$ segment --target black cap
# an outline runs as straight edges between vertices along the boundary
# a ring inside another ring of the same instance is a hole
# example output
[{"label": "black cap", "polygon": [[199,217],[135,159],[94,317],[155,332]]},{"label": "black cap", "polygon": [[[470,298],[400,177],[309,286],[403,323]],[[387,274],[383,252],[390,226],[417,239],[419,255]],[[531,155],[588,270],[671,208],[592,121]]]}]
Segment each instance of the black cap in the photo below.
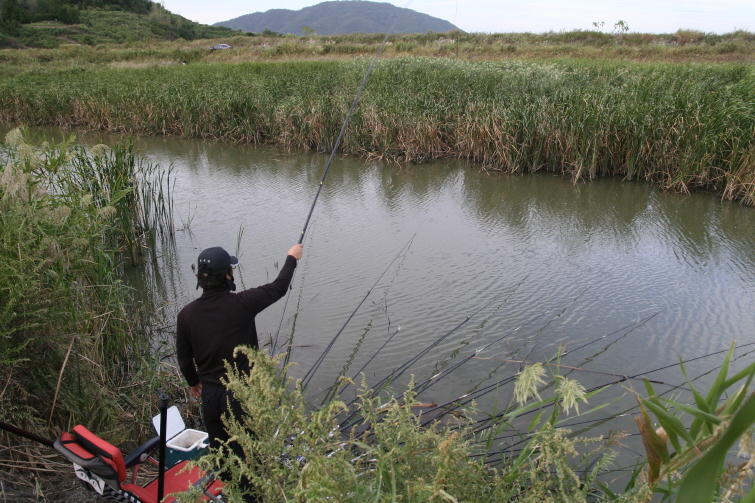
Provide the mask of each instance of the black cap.
[{"label": "black cap", "polygon": [[238,258],[229,254],[222,247],[214,247],[203,250],[200,254],[197,261],[198,270],[209,269],[212,274],[219,274],[227,272],[230,267],[235,267],[239,262]]}]

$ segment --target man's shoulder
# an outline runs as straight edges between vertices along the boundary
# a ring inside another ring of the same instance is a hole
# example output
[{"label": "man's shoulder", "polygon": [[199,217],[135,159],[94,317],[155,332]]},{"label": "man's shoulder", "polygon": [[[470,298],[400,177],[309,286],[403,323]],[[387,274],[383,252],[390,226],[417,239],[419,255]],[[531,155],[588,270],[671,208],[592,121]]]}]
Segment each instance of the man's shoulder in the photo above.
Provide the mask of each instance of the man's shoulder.
[{"label": "man's shoulder", "polygon": [[201,297],[193,300],[188,303],[178,312],[178,316],[179,320],[189,314],[194,310],[195,310],[198,304],[201,299]]}]

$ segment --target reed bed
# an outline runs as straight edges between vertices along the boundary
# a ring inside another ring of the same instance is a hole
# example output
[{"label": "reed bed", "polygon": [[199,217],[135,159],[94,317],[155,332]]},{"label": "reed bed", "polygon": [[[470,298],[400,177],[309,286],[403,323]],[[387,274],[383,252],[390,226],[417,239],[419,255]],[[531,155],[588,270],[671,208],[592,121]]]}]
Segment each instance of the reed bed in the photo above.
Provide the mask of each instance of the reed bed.
[{"label": "reed bed", "polygon": [[[0,150],[3,168],[0,172],[0,353],[2,388],[0,395],[0,416],[7,422],[47,438],[82,421],[115,442],[138,439],[151,413],[148,406],[159,384],[168,383],[152,344],[152,329],[143,320],[154,316],[150,307],[136,302],[132,290],[124,281],[124,271],[153,257],[172,237],[167,171],[139,162],[128,143],[110,148],[100,145],[88,149],[71,145],[72,138],[55,145],[45,142],[38,146],[22,129],[11,130]],[[36,447],[18,449],[18,439],[3,432],[0,438],[0,465],[19,468],[4,470],[4,481],[24,483],[30,479],[28,470],[37,475],[59,470],[46,463]]]},{"label": "reed bed", "polygon": [[[422,162],[445,157],[467,158],[482,163],[485,169],[518,172],[545,170],[569,174],[576,181],[604,175],[655,181],[664,189],[687,192],[695,188],[714,190],[727,199],[755,205],[755,75],[751,67],[743,64],[694,65],[663,63],[644,64],[602,61],[565,61],[549,63],[460,61],[445,58],[401,57],[378,62],[340,148],[344,153],[403,162]],[[360,58],[354,61],[300,61],[232,64],[222,63],[147,68],[46,71],[28,72],[0,81],[0,121],[52,125],[134,133],[219,138],[230,141],[279,144],[291,149],[330,150],[368,61]]]}]

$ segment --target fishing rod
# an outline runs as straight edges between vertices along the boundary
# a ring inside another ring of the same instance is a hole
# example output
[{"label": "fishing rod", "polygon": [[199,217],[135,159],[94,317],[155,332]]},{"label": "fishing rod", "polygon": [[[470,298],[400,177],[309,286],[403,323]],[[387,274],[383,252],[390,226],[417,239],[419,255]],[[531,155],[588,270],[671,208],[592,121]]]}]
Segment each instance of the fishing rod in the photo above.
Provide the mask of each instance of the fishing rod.
[{"label": "fishing rod", "polygon": [[[647,374],[653,373],[690,362],[727,352],[731,349],[726,349],[689,359],[665,366],[646,372],[636,374],[629,376],[622,376],[619,380],[606,384],[610,385],[641,377]],[[755,342],[735,346],[735,349],[755,345]],[[590,392],[601,387],[600,386],[587,389],[586,392]]]},{"label": "fishing rod", "polygon": [[[578,296],[561,303],[541,313],[523,324],[477,350],[449,368],[442,371],[411,389],[419,394],[425,391],[465,363],[474,358],[481,352],[509,336],[513,333],[530,324],[554,310],[560,308],[566,304],[574,302],[585,292],[581,292]],[[421,426],[426,426],[433,422],[494,390],[503,385],[509,384],[516,379],[518,373],[477,390],[465,394],[443,404],[437,405],[425,411],[424,414],[428,414],[444,408],[443,413],[424,422]],[[625,326],[580,346],[582,348],[609,336],[631,328],[633,329],[645,323],[658,313]],[[534,345],[522,361],[515,361],[520,364],[519,373],[534,349]],[[590,370],[558,365],[556,366],[588,371]],[[605,373],[617,377],[623,377],[612,373]],[[679,386],[668,385],[678,389]],[[593,371],[599,374],[603,372]],[[551,365],[550,361],[545,363]],[[666,384],[661,382],[657,384]]]},{"label": "fishing rod", "polygon": [[[438,418],[463,406],[470,402],[479,398],[485,395],[491,391],[509,383],[516,379],[517,375],[522,372],[523,364],[535,348],[534,345],[527,354],[520,364],[518,373],[503,379],[503,381],[499,380],[491,384],[479,389],[475,389],[455,399],[431,408],[424,413],[427,414],[451,405],[455,405],[439,416],[427,421],[421,425],[423,427],[428,425]],[[467,399],[462,403],[459,401]]]},{"label": "fishing rod", "polygon": [[28,439],[44,445],[48,447],[53,447],[54,441],[24,430],[4,422],[0,422],[0,429],[7,431],[14,434]]},{"label": "fishing rod", "polygon": [[[431,350],[448,337],[454,333],[471,320],[477,314],[498,300],[501,294],[495,296],[492,300],[476,310],[453,328],[432,343],[427,347],[411,358],[392,372],[376,383],[375,388],[394,379],[402,375],[411,365],[415,363]],[[351,405],[353,401],[348,404]]]},{"label": "fishing rod", "polygon": [[416,235],[416,232],[394,258],[380,275],[372,286],[367,292],[340,329],[333,338],[312,367],[308,371],[302,380],[302,384],[303,390],[307,388],[311,380],[328,353],[353,317],[366,300],[373,290],[403,252],[409,247]]},{"label": "fishing rod", "polygon": [[[633,330],[647,322],[658,313],[653,313],[655,314],[625,326],[619,329],[604,335],[575,349],[582,348],[599,341],[607,337],[631,328]],[[624,377],[624,376],[617,374],[586,369],[583,369],[579,367],[573,367],[557,364],[552,364],[551,361],[545,361],[546,365],[559,367],[560,368],[566,368],[574,370],[610,375],[616,377]],[[517,363],[520,363],[520,367],[519,372],[521,372],[524,364],[534,348],[534,346],[522,361],[518,361],[508,360],[504,360],[504,362],[509,361]],[[464,405],[472,400],[480,397],[493,389],[489,389],[484,393],[478,394],[475,397],[471,398],[465,402],[461,403],[452,409],[453,410]],[[652,381],[656,383],[669,386],[676,388],[687,389],[682,387],[668,384],[658,381]],[[572,351],[566,351],[559,356],[564,356]],[[455,401],[451,401],[447,405],[457,402]],[[467,358],[476,357],[476,354],[475,354]],[[465,398],[464,396],[459,398]],[[433,383],[429,385],[436,384]],[[421,391],[424,391],[426,388]]]},{"label": "fishing rod", "polygon": [[[476,400],[490,392],[496,388],[508,384],[517,378],[518,374],[506,378],[479,389],[460,396],[453,400],[435,406],[423,412],[424,414],[428,414],[436,410],[448,407],[447,412],[423,423],[422,426],[426,426],[444,415],[460,408],[474,400]],[[545,365],[585,372],[611,376],[619,378],[624,376],[614,373],[569,366],[544,362]],[[691,391],[687,387],[656,380],[647,380],[651,383],[669,387],[669,390],[676,390]],[[503,360],[503,362],[520,363],[526,363],[526,357],[525,360]],[[629,379],[638,380],[644,380],[647,378],[633,377]],[[601,387],[598,387],[587,391],[593,391]]]},{"label": "fishing rod", "polygon": [[[417,395],[425,391],[465,363],[476,356],[483,351],[521,329],[536,321],[550,312],[560,308],[566,304],[575,302],[585,292],[583,291],[573,299],[569,299],[539,314],[518,327],[507,332],[502,336],[475,351],[460,361],[450,367],[439,372],[413,388],[412,391],[417,393]],[[491,390],[486,391],[485,393],[479,394],[480,390],[464,395],[463,396],[439,406],[435,406],[425,413],[431,412],[454,403],[473,394],[478,398]],[[524,362],[534,349],[534,345],[525,357]],[[456,407],[445,412],[441,416],[457,408]],[[499,385],[498,382],[485,388]],[[466,402],[473,400],[475,396]]]},{"label": "fishing rod", "polygon": [[[567,428],[584,424],[591,424],[591,426],[585,427],[577,431],[571,433],[570,436],[577,436],[597,426],[602,423],[621,417],[631,417],[636,416],[642,413],[641,411],[632,411],[639,406],[634,406],[623,413],[601,418],[560,425],[556,428]],[[692,358],[675,364],[650,371],[650,373],[665,369],[671,366],[680,365],[687,362],[709,357],[724,352],[730,351],[728,349]],[[508,446],[510,452],[512,447],[515,447],[527,440],[520,434],[513,434],[511,435],[500,436],[490,440],[502,440],[508,438],[520,438],[520,440]],[[662,396],[678,388],[687,389],[681,386],[672,385],[660,382],[672,388],[663,392],[657,396]],[[492,426],[492,424],[481,429],[475,430],[474,435]],[[734,347],[738,348],[750,346],[755,343],[749,343]],[[640,435],[640,433],[632,433],[625,436],[631,436]],[[542,407],[527,413],[541,410]],[[703,374],[694,379],[701,378]],[[744,357],[747,353],[737,358]],[[628,378],[633,378],[630,376],[624,376]],[[659,381],[650,381],[657,383]],[[626,448],[632,452],[633,450]],[[607,385],[612,385],[612,382]]]},{"label": "fishing rod", "polygon": [[[585,390],[588,393],[632,379],[642,377],[642,376],[694,361],[730,351],[729,349],[714,352],[704,355],[692,358],[658,368],[645,372],[639,373],[629,376],[623,376],[619,379],[612,382]],[[476,424],[483,424],[490,421],[490,424],[479,428],[472,433],[476,434],[489,428],[494,424],[492,420],[499,419],[508,413],[507,411],[498,415],[478,420]],[[542,407],[534,408],[522,415],[527,415],[539,411],[548,406],[547,404]],[[755,345],[755,341],[733,347],[736,349]],[[665,392],[669,392],[678,387],[674,386]]]},{"label": "fishing rod", "polygon": [[480,348],[450,367],[439,372],[413,388],[412,391],[416,391],[418,395],[423,392],[451,373],[486,349],[506,338],[517,331],[533,323],[547,314],[552,311],[560,308],[569,302],[574,303],[582,295],[583,291],[573,299],[570,299],[547,310],[539,314],[516,328],[511,330],[500,337]]},{"label": "fishing rod", "polygon": [[[462,407],[468,403],[485,395],[493,390],[510,383],[516,379],[516,375],[508,377],[477,390],[460,396],[453,400],[432,407],[424,412],[424,414],[429,414],[437,410],[446,408],[452,405],[454,406],[446,409],[444,413],[422,423],[421,426],[423,427],[427,426],[441,417]],[[466,400],[463,402],[459,402],[462,400]]]},{"label": "fishing rod", "polygon": [[475,316],[488,307],[496,302],[502,296],[507,293],[511,294],[528,278],[526,277],[511,288],[508,292],[504,291],[493,297],[493,299],[475,311],[451,330],[432,343],[427,347],[384,378],[375,385],[376,387],[384,383],[392,380],[402,375],[407,369],[421,358],[468,322]]},{"label": "fishing rod", "polygon": [[[633,417],[642,413],[638,411],[639,412],[623,413],[617,415],[599,418],[599,419],[590,420],[554,426],[555,429],[565,429],[573,426],[577,426],[585,424],[591,424],[603,422],[616,418],[625,417]],[[522,439],[523,434],[519,433],[515,434],[510,434],[498,436],[490,440],[491,441],[510,439],[517,438],[521,441],[527,439]],[[583,428],[577,432],[572,432],[572,436],[577,435],[581,432],[583,432],[591,428]],[[529,433],[524,434],[530,438],[536,434],[527,432]],[[519,445],[520,441],[511,445],[511,447]]]},{"label": "fishing rod", "polygon": [[[481,453],[479,454],[473,454],[468,457],[473,458],[477,458],[497,456],[497,458],[483,460],[484,464],[489,465],[495,464],[503,461],[503,455],[500,453]],[[505,452],[510,455],[520,453],[523,449],[506,449]],[[644,457],[641,454],[623,445],[620,446],[639,457]],[[640,433],[627,433],[620,438],[626,438],[636,436],[640,436]],[[620,469],[608,470],[604,473],[611,473],[615,472],[628,471],[625,467]],[[602,441],[609,440],[611,436],[601,436],[594,439],[597,441]]]},{"label": "fishing rod", "polygon": [[[394,336],[398,334],[401,329],[400,325],[399,328],[392,333],[388,338],[381,346],[368,360],[354,375],[351,379],[353,381],[358,377],[373,360],[382,349],[392,340]],[[346,384],[335,394],[339,395],[345,390],[348,384]]]},{"label": "fishing rod", "polygon": [[637,328],[641,326],[650,320],[654,317],[660,313],[657,312],[643,319],[638,322],[633,323],[625,327],[619,329],[615,331],[604,335],[596,339],[586,343],[577,347],[561,353],[561,357],[595,343],[607,337],[615,334],[633,325],[637,324]]},{"label": "fishing rod", "polygon": [[[373,395],[382,391],[389,382],[400,376],[413,364],[448,337],[454,333],[467,323],[476,315],[497,301],[500,297],[506,293],[512,293],[527,277],[511,288],[509,292],[504,291],[495,296],[492,300],[476,310],[453,328],[416,355],[400,366],[375,384],[377,391],[373,391]],[[342,431],[349,426],[346,424],[358,413],[353,410],[341,423],[338,430]],[[360,398],[358,397],[346,404],[347,409]]]},{"label": "fishing rod", "polygon": [[[352,383],[364,370],[382,350],[393,338],[396,335],[400,332],[402,326],[399,326],[397,330],[395,330],[381,346],[368,360],[351,378]],[[347,382],[341,389],[331,395],[326,395],[326,396],[321,403],[321,406],[328,401],[329,398],[333,396],[338,396],[351,384]],[[331,391],[338,386],[338,382],[334,382],[332,386],[322,392]]]},{"label": "fishing rod", "polygon": [[[346,130],[347,126],[354,111],[364,88],[374,67],[388,40],[393,28],[392,26],[387,32],[377,52],[373,58],[369,67],[353,100],[332,150],[321,179],[310,209],[301,232],[298,244],[302,244],[311,218],[326,178]],[[284,305],[282,318],[270,353],[271,357],[275,352],[276,347],[291,290],[289,289]]]}]

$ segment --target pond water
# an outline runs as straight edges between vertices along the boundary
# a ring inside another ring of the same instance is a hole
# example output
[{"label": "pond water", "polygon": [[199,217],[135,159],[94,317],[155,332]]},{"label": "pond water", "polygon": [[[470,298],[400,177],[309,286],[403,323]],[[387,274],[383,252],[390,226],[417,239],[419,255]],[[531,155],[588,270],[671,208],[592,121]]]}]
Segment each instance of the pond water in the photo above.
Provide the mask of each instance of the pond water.
[{"label": "pond water", "polygon": [[[455,161],[409,166],[389,165],[338,156],[330,170],[306,234],[304,253],[284,315],[284,299],[257,318],[261,344],[275,338],[281,323],[279,346],[291,338],[292,377],[304,377],[376,282],[376,286],[347,325],[312,379],[310,395],[331,385],[340,373],[352,377],[400,326],[400,331],[364,369],[368,383],[374,383],[474,314],[470,320],[417,361],[403,376],[415,375],[418,381],[498,340],[420,396],[421,402],[441,403],[519,371],[518,360],[545,361],[562,349],[570,351],[561,364],[606,373],[643,376],[667,383],[684,384],[679,367],[648,374],[664,366],[727,349],[734,340],[739,344],[755,343],[755,211],[702,192],[689,196],[664,193],[651,185],[612,178],[577,184],[554,174],[512,175],[485,172],[477,165]],[[277,149],[171,138],[145,138],[138,141],[139,151],[153,162],[173,166],[176,183],[174,195],[178,231],[171,300],[178,308],[199,295],[190,266],[201,249],[219,245],[240,256],[239,287],[254,287],[274,278],[288,248],[297,241],[329,157],[323,154],[283,152]],[[719,365],[723,355],[687,362],[691,377],[702,376]],[[581,371],[565,371],[588,387],[612,381],[611,375]],[[508,400],[508,389],[498,399]]]},{"label": "pond water", "polygon": [[[293,378],[305,375],[370,290],[376,285],[326,356],[309,387],[313,403],[341,373],[352,377],[400,326],[400,331],[365,368],[367,383],[375,383],[473,315],[470,320],[415,362],[402,378],[414,374],[419,381],[496,341],[418,397],[424,403],[440,403],[517,373],[521,360],[542,362],[565,350],[570,352],[561,360],[563,372],[589,388],[616,380],[609,374],[643,376],[668,384],[685,384],[679,367],[650,371],[727,349],[735,340],[739,345],[755,344],[755,210],[703,192],[687,196],[660,192],[654,185],[611,178],[576,184],[557,174],[510,175],[483,171],[479,165],[457,161],[400,166],[338,156],[332,166],[306,233],[305,246],[285,311],[284,299],[257,317],[261,345],[274,338],[282,319],[279,346],[290,339]],[[241,257],[237,285],[248,288],[273,280],[290,246],[297,242],[329,156],[320,153],[286,153],[274,148],[160,137],[137,139],[137,150],[152,162],[173,166],[177,252],[162,267],[163,301],[174,311],[200,295],[190,267],[203,247],[222,246]],[[690,376],[703,388],[724,357],[720,354],[685,363]],[[510,400],[511,385],[479,399],[481,408]],[[625,399],[599,412],[602,417],[628,410],[635,402]],[[752,361],[752,345],[736,350],[738,368]],[[86,143],[113,142],[115,138],[93,134],[79,136]],[[632,420],[623,426],[635,430]]]}]

